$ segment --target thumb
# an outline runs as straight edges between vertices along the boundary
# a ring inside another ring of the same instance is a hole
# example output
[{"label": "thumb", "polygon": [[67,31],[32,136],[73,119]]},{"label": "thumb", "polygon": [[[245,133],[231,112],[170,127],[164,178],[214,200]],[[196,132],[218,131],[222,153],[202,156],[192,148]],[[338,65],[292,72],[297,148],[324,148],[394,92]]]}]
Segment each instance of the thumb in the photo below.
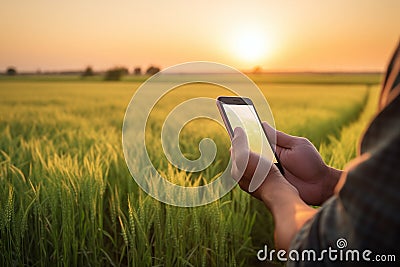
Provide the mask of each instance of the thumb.
[{"label": "thumb", "polygon": [[277,131],[276,132],[276,141],[278,146],[286,148],[290,148],[294,146],[297,138],[298,137],[292,136],[283,132]]},{"label": "thumb", "polygon": [[275,147],[279,155],[281,148],[292,148],[295,144],[297,137],[289,135],[283,132],[279,131],[275,129],[266,122],[263,122],[262,124],[271,144]]},{"label": "thumb", "polygon": [[264,121],[263,123],[262,121],[262,125],[268,138],[269,143],[275,147],[276,145],[276,131],[268,122]]},{"label": "thumb", "polygon": [[233,152],[234,150],[247,149],[247,151],[249,147],[248,143],[247,136],[243,128],[239,127],[236,127],[234,130],[234,135],[232,141],[232,148]]},{"label": "thumb", "polygon": [[250,153],[249,148],[247,137],[245,132],[242,128],[238,127],[234,129],[234,136],[232,140],[232,147],[231,151],[232,157],[232,167],[231,174],[234,179],[238,181],[243,175],[246,169],[248,162]]}]

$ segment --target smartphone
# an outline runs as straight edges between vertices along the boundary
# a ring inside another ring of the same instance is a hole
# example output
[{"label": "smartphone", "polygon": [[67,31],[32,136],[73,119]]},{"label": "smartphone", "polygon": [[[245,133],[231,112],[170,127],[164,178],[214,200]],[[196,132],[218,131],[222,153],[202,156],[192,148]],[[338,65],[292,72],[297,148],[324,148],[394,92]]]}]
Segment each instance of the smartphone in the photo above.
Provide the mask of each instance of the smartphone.
[{"label": "smartphone", "polygon": [[242,97],[221,96],[217,98],[217,106],[224,122],[226,128],[231,139],[233,138],[233,132],[236,127],[242,127],[245,131],[247,135],[250,149],[255,152],[272,160],[283,175],[284,171],[274,148],[269,140],[266,132],[261,123],[261,121],[253,103],[249,98]]}]

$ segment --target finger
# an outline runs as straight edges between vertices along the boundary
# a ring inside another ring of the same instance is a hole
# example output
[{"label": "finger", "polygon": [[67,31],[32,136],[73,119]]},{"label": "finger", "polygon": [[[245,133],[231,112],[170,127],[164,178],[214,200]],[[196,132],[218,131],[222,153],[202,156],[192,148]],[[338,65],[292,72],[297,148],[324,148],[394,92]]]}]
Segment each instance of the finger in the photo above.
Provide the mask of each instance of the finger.
[{"label": "finger", "polygon": [[234,179],[238,181],[242,178],[247,167],[249,159],[249,152],[250,154],[247,138],[245,131],[242,128],[238,127],[234,129],[234,136],[232,140],[232,147],[231,151],[232,159],[232,165],[231,174]]},{"label": "finger", "polygon": [[290,148],[294,146],[296,141],[297,137],[289,135],[283,132],[277,131],[276,130],[277,144],[278,146],[286,148]]},{"label": "finger", "polygon": [[243,178],[244,179],[240,179],[239,184],[242,189],[248,192],[249,190],[249,186],[253,177],[255,171],[257,167],[258,163],[260,159],[259,155],[255,153],[251,152],[249,154],[249,159],[246,167],[244,172],[243,173],[241,178]]},{"label": "finger", "polygon": [[266,122],[263,122],[262,125],[265,131],[269,141],[271,144],[271,145],[275,146],[276,144],[276,130],[270,125]]},{"label": "finger", "polygon": [[275,176],[281,176],[279,169],[271,162],[255,153],[250,153],[249,162],[247,168],[243,177],[239,182],[240,187],[247,192],[251,193],[254,196],[260,199],[260,195],[257,191],[261,188],[265,180],[272,175]]},{"label": "finger", "polygon": [[280,146],[279,143],[277,146],[277,136],[278,132],[281,133],[275,129],[267,122],[263,122],[262,124],[265,131],[267,135],[268,139],[271,144],[275,149],[277,154],[280,155],[282,150],[283,145]]},{"label": "finger", "polygon": [[264,157],[260,157],[257,164],[254,168],[248,190],[250,192],[255,192],[264,181],[270,168],[272,163],[265,158]]},{"label": "finger", "polygon": [[244,148],[248,149],[248,143],[247,136],[243,128],[239,127],[236,127],[234,130],[234,135],[232,141],[232,150],[239,149],[244,149]]}]

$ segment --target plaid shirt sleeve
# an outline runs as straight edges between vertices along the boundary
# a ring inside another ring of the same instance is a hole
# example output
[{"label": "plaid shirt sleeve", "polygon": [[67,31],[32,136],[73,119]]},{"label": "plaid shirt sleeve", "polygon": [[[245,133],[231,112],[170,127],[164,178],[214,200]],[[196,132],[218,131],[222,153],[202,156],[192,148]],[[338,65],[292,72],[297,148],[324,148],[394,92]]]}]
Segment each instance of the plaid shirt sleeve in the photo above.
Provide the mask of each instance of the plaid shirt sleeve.
[{"label": "plaid shirt sleeve", "polygon": [[[348,169],[346,180],[339,193],[330,198],[320,209],[313,219],[306,223],[293,240],[290,250],[296,250],[300,253],[305,250],[314,250],[317,255],[321,255],[322,251],[329,248],[346,251],[356,249],[361,253],[365,250],[369,250],[373,253],[369,257],[372,261],[376,255],[395,255],[397,262],[385,262],[384,266],[399,264],[400,260],[400,113],[400,46],[398,46],[389,66],[382,91],[380,102],[380,111],[371,123],[363,137],[358,157]],[[287,266],[352,266],[365,265],[366,261],[333,261],[326,256],[320,261],[288,261]],[[348,243],[343,248],[337,242],[344,239]],[[378,262],[370,262],[374,267]]]}]

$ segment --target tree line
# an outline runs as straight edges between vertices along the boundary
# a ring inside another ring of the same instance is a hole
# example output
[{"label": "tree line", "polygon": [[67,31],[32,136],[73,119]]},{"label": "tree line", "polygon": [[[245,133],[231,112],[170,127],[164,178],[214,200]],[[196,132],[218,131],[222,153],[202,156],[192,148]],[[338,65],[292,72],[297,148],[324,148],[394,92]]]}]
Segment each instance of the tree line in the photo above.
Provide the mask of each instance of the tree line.
[{"label": "tree line", "polygon": [[[139,76],[142,75],[153,75],[159,72],[161,68],[151,65],[144,72],[141,67],[134,67],[132,73],[130,73],[128,68],[124,67],[114,67],[103,72],[95,72],[91,66],[86,67],[83,71],[75,71],[53,72],[49,72],[43,73],[39,71],[35,73],[22,73],[25,74],[56,74],[75,75],[79,75],[83,78],[98,75],[103,75],[104,80],[111,81],[116,81],[120,80],[123,76],[131,74]],[[14,76],[19,74],[16,67],[8,67],[4,74],[10,76]]]},{"label": "tree line", "polygon": [[[123,76],[130,74],[128,68],[124,67],[115,67],[108,70],[104,73],[104,80],[112,81],[116,81],[120,80]],[[145,72],[142,72],[142,71],[141,67],[135,67],[133,70],[132,74],[139,76],[142,75],[153,75],[159,72],[161,68],[153,66],[151,66],[147,68]],[[94,76],[95,74],[91,66],[88,66],[82,74],[82,77],[85,77]]]}]

